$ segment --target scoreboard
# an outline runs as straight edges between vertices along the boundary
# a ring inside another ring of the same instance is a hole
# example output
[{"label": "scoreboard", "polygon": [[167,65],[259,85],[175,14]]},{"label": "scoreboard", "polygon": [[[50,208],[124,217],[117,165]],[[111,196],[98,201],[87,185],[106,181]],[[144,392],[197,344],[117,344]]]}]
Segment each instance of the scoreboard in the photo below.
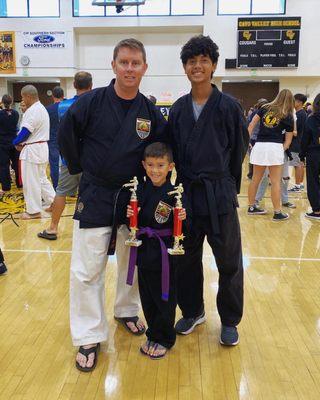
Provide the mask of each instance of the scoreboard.
[{"label": "scoreboard", "polygon": [[237,68],[297,68],[299,57],[299,43],[301,23],[301,17],[288,17],[284,18],[238,18],[238,47]]}]

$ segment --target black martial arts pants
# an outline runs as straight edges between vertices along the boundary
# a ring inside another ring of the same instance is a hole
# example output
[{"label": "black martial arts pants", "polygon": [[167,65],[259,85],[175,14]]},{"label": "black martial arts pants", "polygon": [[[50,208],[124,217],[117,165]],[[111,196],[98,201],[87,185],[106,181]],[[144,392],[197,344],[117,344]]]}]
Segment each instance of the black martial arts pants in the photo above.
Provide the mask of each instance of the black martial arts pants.
[{"label": "black martial arts pants", "polygon": [[4,262],[4,257],[2,252],[0,247],[0,263]]},{"label": "black martial arts pants", "polygon": [[235,326],[240,322],[243,312],[243,269],[241,239],[240,229],[238,217],[236,208],[229,213],[219,216],[219,225],[220,231],[219,235],[213,235],[209,216],[193,216],[191,233],[185,243],[185,256],[177,268],[177,286],[178,304],[181,309],[184,318],[192,318],[201,315],[204,310],[203,289],[203,265],[202,261],[203,251],[203,243],[206,236],[215,258],[219,274],[219,285],[217,297],[217,307],[222,324],[228,326]]},{"label": "black martial arts pants", "polygon": [[313,212],[316,212],[320,211],[320,151],[313,150],[308,153],[306,160],[306,166],[307,188],[307,193],[308,199],[312,208]]},{"label": "black martial arts pants", "polygon": [[176,338],[176,333],[174,328],[176,304],[175,273],[174,269],[170,267],[170,277],[169,300],[167,301],[162,300],[161,281],[161,271],[142,268],[138,267],[138,277],[139,289],[142,307],[148,327],[146,331],[146,335],[149,340],[158,343],[167,348],[171,348],[175,344]]},{"label": "black martial arts pants", "polygon": [[5,191],[11,191],[10,162],[15,174],[17,187],[21,187],[21,184],[19,176],[19,152],[12,146],[0,146],[0,181],[2,185],[2,189]]},{"label": "black martial arts pants", "polygon": [[58,145],[55,143],[50,143],[49,141],[48,145],[49,149],[49,155],[50,175],[51,179],[54,190],[56,190],[58,184],[59,176],[59,165],[60,155]]}]

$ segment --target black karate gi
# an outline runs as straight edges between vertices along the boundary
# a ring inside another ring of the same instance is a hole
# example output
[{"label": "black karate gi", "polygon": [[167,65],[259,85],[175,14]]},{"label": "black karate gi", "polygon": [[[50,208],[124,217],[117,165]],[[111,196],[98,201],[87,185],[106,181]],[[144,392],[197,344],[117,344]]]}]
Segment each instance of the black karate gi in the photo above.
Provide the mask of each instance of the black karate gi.
[{"label": "black karate gi", "polygon": [[[146,334],[149,340],[158,343],[167,348],[171,348],[174,344],[176,339],[176,333],[174,328],[176,303],[175,267],[180,260],[181,256],[169,256],[170,272],[170,280],[168,301],[162,300],[162,293],[161,276],[162,266],[161,249],[159,239],[144,234],[138,237],[142,240],[142,244],[138,249],[137,260],[139,289],[142,307],[148,327]],[[173,231],[173,209],[175,204],[175,200],[174,196],[166,194],[174,189],[169,179],[160,187],[153,186],[152,182],[148,178],[145,183],[139,185],[137,193],[140,210],[138,218],[139,229],[147,227],[157,230],[169,229]],[[162,239],[168,249],[173,246],[173,238],[172,233]],[[166,204],[161,215],[161,202]],[[182,198],[183,206],[186,201]],[[184,227],[184,235],[187,231]]]},{"label": "black karate gi", "polygon": [[297,122],[297,136],[293,136],[292,141],[289,148],[290,152],[300,153],[301,149],[301,140],[305,123],[307,118],[307,114],[304,109],[302,109],[296,112]]},{"label": "black karate gi", "polygon": [[307,118],[301,142],[301,151],[298,157],[302,160],[306,159],[307,194],[313,212],[320,212],[320,113],[314,113]]},{"label": "black karate gi", "polygon": [[172,107],[169,117],[169,125],[174,143],[174,153],[179,182],[183,183],[186,194],[192,204],[192,225],[190,240],[185,241],[186,254],[183,267],[179,268],[177,272],[178,303],[184,318],[194,318],[204,313],[203,287],[203,266],[202,262],[203,242],[206,235],[214,255],[219,272],[219,288],[217,298],[217,308],[223,325],[234,326],[241,320],[243,309],[243,268],[240,230],[236,208],[238,206],[237,195],[240,191],[242,164],[247,150],[249,138],[242,110],[238,103],[230,97],[221,93],[214,85],[212,92],[197,121],[194,117],[191,93],[180,98]]},{"label": "black karate gi", "polygon": [[18,164],[19,158],[19,153],[12,144],[12,142],[15,138],[17,134],[18,127],[17,126],[19,118],[19,115],[17,111],[12,109],[5,109],[0,111],[0,181],[2,185],[2,189],[5,191],[11,191],[10,163],[15,172],[16,182],[17,187],[21,187]]},{"label": "black karate gi", "polygon": [[[144,148],[149,144],[156,141],[164,141],[166,137],[166,122],[163,116],[148,99],[139,92],[126,113],[114,89],[114,79],[109,86],[96,89],[82,95],[68,110],[60,123],[58,133],[58,141],[61,154],[66,161],[70,174],[77,174],[83,171],[80,183],[78,200],[74,218],[80,221],[80,228],[92,228],[112,226],[113,220],[115,197],[120,188],[134,176],[143,177],[142,159]],[[120,203],[124,193],[121,192],[118,200]],[[119,224],[126,221],[118,221]]]}]

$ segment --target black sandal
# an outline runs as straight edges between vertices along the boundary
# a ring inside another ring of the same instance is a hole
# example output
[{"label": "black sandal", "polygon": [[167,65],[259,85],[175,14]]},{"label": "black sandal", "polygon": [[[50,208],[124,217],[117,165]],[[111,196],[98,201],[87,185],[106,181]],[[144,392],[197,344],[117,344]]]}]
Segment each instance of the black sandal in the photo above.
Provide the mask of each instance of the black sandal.
[{"label": "black sandal", "polygon": [[88,349],[86,349],[82,346],[80,346],[78,352],[85,356],[86,358],[86,363],[88,360],[88,356],[93,353],[94,353],[94,362],[92,366],[90,367],[82,367],[76,360],[76,368],[81,371],[84,372],[91,372],[96,367],[97,361],[97,355],[100,348],[100,343],[96,344],[98,345],[92,347]]},{"label": "black sandal", "polygon": [[55,233],[50,233],[45,230],[43,230],[43,231],[37,234],[37,235],[39,238],[43,238],[49,240],[57,240],[57,234]]},{"label": "black sandal", "polygon": [[[134,335],[141,335],[145,333],[145,328],[141,329],[137,326],[137,323],[139,320],[138,316],[133,316],[135,317],[114,317],[114,319],[123,325],[127,331],[128,331]],[[137,332],[133,332],[129,327],[127,324],[128,322],[132,322],[136,327],[138,330]]]}]

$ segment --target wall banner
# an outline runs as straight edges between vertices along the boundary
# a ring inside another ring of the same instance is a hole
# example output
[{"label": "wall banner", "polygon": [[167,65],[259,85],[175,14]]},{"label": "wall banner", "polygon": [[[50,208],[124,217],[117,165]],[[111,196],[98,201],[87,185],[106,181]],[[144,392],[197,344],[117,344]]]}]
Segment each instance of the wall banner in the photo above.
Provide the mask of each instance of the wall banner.
[{"label": "wall banner", "polygon": [[24,49],[65,49],[67,46],[67,32],[61,31],[35,31],[31,32],[22,32],[22,45]]},{"label": "wall banner", "polygon": [[15,42],[15,33],[6,31],[0,31],[0,74],[12,74],[16,73],[16,63],[15,59],[16,55]]}]

